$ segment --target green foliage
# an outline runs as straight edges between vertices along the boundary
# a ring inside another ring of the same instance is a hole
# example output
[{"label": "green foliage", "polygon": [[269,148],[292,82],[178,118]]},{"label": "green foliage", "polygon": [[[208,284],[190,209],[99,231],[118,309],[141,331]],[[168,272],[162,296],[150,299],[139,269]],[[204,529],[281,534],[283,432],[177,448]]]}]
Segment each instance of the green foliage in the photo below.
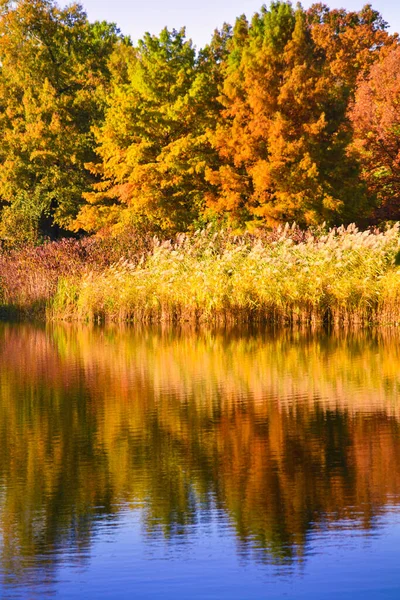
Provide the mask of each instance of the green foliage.
[{"label": "green foliage", "polygon": [[207,130],[216,123],[220,107],[218,100],[219,69],[218,64],[223,56],[225,43],[229,35],[229,29],[216,33],[210,45],[200,52],[197,57],[191,42],[186,40],[184,30],[170,32],[165,28],[158,37],[146,34],[136,47],[117,47],[111,59],[111,91],[107,98],[106,118],[104,124],[96,130],[97,150],[102,162],[91,166],[91,171],[102,178],[93,192],[84,195],[89,203],[82,208],[75,225],[94,232],[109,225],[123,227],[127,225],[143,226],[151,230],[172,231],[188,228],[201,211],[209,185],[204,178],[205,166],[217,158],[208,141]]},{"label": "green foliage", "polygon": [[61,10],[52,0],[22,0],[17,3],[3,1],[0,16],[0,132],[2,139],[0,150],[0,199],[8,208],[3,230],[10,218],[29,223],[28,230],[37,227],[42,215],[51,215],[55,223],[67,228],[82,202],[82,193],[90,187],[92,179],[83,165],[94,156],[94,142],[90,127],[102,117],[102,108],[97,92],[107,79],[108,70],[107,63],[108,57],[119,35],[116,26],[104,23],[90,24],[81,6],[76,4]]}]

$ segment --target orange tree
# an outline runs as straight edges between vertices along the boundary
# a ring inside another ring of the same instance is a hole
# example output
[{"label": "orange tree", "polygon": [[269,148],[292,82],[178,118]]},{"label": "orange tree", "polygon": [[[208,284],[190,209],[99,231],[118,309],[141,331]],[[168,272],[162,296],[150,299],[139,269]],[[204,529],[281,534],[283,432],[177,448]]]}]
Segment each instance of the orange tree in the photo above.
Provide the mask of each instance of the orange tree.
[{"label": "orange tree", "polygon": [[217,213],[228,213],[232,222],[242,225],[247,221],[258,224],[272,224],[292,219],[306,225],[326,221],[330,223],[350,221],[369,211],[368,198],[359,176],[357,160],[348,150],[352,137],[352,131],[346,112],[354,91],[358,74],[367,70],[377,57],[382,46],[391,44],[396,40],[385,33],[386,25],[378,14],[368,6],[358,13],[349,13],[343,10],[332,11],[321,5],[314,5],[307,13],[300,7],[294,9],[290,3],[277,1],[254,16],[250,24],[242,17],[236,21],[229,54],[223,65],[224,83],[221,100],[225,108],[215,131],[213,142],[221,161],[217,169],[209,168],[206,176],[218,189],[208,205]]},{"label": "orange tree", "polygon": [[396,46],[391,52],[382,55],[382,60],[373,66],[368,76],[361,79],[350,114],[355,131],[354,147],[360,158],[363,169],[363,176],[368,185],[369,191],[377,197],[378,203],[376,214],[377,218],[394,219],[400,219],[400,47]]}]

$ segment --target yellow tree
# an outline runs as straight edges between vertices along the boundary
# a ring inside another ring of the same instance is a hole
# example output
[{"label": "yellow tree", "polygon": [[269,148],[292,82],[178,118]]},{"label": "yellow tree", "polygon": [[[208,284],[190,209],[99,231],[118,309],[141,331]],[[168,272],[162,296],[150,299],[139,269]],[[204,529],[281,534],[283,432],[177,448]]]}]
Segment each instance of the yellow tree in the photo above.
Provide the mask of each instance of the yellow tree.
[{"label": "yellow tree", "polygon": [[92,178],[83,165],[94,156],[93,150],[94,142],[90,127],[102,117],[102,108],[96,91],[108,78],[107,60],[119,35],[115,26],[104,23],[90,24],[81,6],[76,3],[62,10],[51,0],[21,0],[17,2],[2,0],[0,7],[0,130],[2,140],[0,151],[0,199],[3,204],[1,234],[3,238],[15,238],[17,228],[22,237],[35,236],[46,220],[61,227],[68,227],[82,202],[82,192],[90,188]]},{"label": "yellow tree", "polygon": [[227,27],[220,32],[216,32],[210,45],[197,55],[191,41],[185,39],[185,30],[163,30],[159,37],[146,34],[136,48],[119,45],[111,60],[112,80],[111,91],[107,98],[107,108],[104,124],[96,129],[97,151],[100,161],[89,165],[92,172],[100,178],[93,191],[84,195],[88,203],[83,206],[75,222],[75,227],[91,231],[107,230],[111,227],[116,231],[127,226],[144,227],[151,230],[169,232],[185,229],[201,215],[205,196],[212,185],[205,180],[205,168],[218,158],[208,139],[208,130],[214,126],[221,107],[218,101],[219,66],[230,31]]}]

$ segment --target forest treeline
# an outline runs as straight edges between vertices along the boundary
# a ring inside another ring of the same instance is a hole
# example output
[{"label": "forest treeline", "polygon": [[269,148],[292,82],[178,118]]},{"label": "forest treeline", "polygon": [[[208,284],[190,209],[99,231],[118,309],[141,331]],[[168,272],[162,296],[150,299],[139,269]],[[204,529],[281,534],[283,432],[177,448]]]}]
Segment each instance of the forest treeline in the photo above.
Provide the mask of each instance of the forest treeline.
[{"label": "forest treeline", "polygon": [[400,218],[400,51],[398,35],[390,35],[380,14],[367,4],[359,13],[332,9],[317,3],[307,10],[280,0],[260,9],[249,22],[244,16],[214,32],[209,44],[198,51],[182,30],[163,30],[158,36],[147,34],[136,45],[112,23],[89,22],[83,7],[77,3],[61,9],[53,0],[0,0],[0,237],[5,245],[40,240],[45,235],[70,232],[113,236],[132,228],[165,235],[198,229],[213,221],[242,232],[293,220],[302,226],[346,224],[355,221],[362,225]]}]

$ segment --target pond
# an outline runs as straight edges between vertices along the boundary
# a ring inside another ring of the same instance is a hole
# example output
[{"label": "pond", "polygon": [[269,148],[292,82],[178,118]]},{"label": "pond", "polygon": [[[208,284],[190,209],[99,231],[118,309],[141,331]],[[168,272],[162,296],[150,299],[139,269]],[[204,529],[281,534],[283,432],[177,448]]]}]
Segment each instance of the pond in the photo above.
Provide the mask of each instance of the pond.
[{"label": "pond", "polygon": [[332,333],[301,330],[235,330],[11,325],[0,325],[0,598],[171,599],[385,599],[400,598],[400,332],[389,330]]}]

